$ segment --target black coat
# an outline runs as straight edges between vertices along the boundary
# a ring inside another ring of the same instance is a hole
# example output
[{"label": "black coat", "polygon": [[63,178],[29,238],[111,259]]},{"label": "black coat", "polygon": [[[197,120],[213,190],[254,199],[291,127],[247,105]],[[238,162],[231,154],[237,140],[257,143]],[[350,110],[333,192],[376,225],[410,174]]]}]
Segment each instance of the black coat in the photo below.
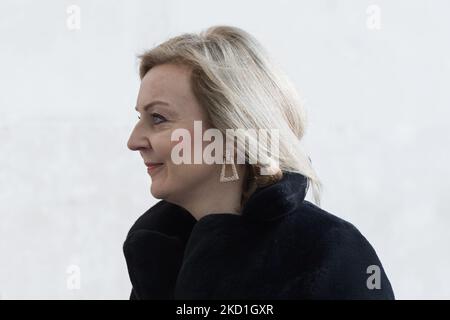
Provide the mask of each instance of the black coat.
[{"label": "black coat", "polygon": [[197,221],[188,211],[162,199],[141,216],[130,229],[123,247],[132,286],[130,299],[394,299],[393,290],[374,249],[363,235],[350,223],[327,212],[304,199],[307,188],[306,178],[298,173],[284,172],[283,179],[275,184],[256,190],[247,201],[240,215],[226,213],[206,215]]}]

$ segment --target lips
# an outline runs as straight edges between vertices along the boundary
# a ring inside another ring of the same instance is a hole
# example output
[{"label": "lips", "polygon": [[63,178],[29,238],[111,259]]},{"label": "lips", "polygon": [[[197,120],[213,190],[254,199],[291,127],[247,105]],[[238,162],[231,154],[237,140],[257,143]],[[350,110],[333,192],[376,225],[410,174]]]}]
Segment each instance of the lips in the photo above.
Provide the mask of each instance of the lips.
[{"label": "lips", "polygon": [[162,165],[163,164],[155,164],[147,166],[148,169],[151,170],[156,168]]},{"label": "lips", "polygon": [[146,162],[145,163],[146,167],[147,165],[147,171],[149,174],[153,172],[156,169],[160,168],[163,164],[163,163]]},{"label": "lips", "polygon": [[145,165],[148,167],[154,167],[160,165],[164,164],[163,163],[147,162],[145,162]]}]

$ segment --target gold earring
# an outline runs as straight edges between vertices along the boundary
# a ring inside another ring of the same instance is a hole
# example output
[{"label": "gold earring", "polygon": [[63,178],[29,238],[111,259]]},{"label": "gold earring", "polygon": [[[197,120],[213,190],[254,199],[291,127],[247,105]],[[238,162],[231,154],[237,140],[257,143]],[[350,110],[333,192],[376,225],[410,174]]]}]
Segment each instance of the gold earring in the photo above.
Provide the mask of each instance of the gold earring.
[{"label": "gold earring", "polygon": [[239,179],[239,178],[236,167],[233,160],[232,165],[233,176],[225,177],[225,168],[226,164],[225,159],[230,162],[231,158],[229,150],[226,150],[226,157],[224,157],[224,162],[222,166],[220,180],[220,182],[226,182],[235,181]]}]

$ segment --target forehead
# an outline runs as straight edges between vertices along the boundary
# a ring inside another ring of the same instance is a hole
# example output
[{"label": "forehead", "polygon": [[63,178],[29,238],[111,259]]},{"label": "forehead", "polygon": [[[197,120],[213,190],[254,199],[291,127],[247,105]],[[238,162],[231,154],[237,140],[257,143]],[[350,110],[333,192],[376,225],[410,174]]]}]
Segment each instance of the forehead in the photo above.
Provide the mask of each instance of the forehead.
[{"label": "forehead", "polygon": [[158,65],[149,70],[142,79],[138,97],[138,105],[142,105],[156,99],[166,100],[170,103],[176,104],[187,99],[192,99],[193,94],[190,85],[190,70],[187,66],[171,64],[165,64],[161,65]]}]

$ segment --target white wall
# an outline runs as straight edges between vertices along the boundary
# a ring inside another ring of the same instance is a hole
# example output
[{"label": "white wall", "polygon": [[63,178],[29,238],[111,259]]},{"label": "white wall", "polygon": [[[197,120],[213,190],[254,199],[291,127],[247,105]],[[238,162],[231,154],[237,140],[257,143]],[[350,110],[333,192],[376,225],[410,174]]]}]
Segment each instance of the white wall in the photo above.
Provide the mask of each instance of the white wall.
[{"label": "white wall", "polygon": [[[285,69],[305,99],[310,120],[306,140],[314,165],[325,184],[322,208],[354,223],[374,246],[389,276],[397,298],[450,298],[449,215],[450,170],[447,165],[449,156],[450,74],[450,2],[444,0],[350,1],[184,1],[180,0],[126,1],[24,1],[2,0],[0,7],[0,299],[42,298],[127,299],[131,289],[121,248],[128,229],[138,216],[155,203],[149,191],[150,181],[138,154],[127,150],[126,142],[138,116],[134,109],[139,84],[136,55],[171,36],[184,32],[195,32],[215,24],[229,24],[243,28],[254,34]],[[371,4],[380,9],[381,30],[367,27],[367,9]],[[71,30],[67,25],[69,5],[80,7],[80,29]],[[80,288],[71,290],[67,285],[70,265],[78,266],[81,276]]]}]

